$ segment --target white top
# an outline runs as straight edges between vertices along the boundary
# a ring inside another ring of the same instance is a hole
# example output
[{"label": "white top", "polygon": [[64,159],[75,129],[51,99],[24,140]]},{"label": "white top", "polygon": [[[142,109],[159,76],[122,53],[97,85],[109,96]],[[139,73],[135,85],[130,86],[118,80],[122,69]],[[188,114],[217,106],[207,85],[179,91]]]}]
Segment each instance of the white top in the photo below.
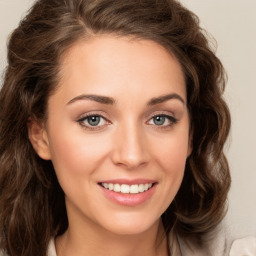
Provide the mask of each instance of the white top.
[{"label": "white top", "polygon": [[256,237],[249,236],[249,237],[244,238],[235,240],[232,245],[231,250],[229,256],[256,256]]},{"label": "white top", "polygon": [[[231,251],[227,254],[226,255],[225,250],[221,249],[222,246],[217,245],[215,251],[211,253],[214,256],[256,256],[256,237],[252,236],[247,237],[235,240],[232,244]],[[182,256],[187,256],[185,255],[192,256],[204,256],[206,255],[204,252],[200,251],[193,251],[189,250],[189,251],[183,249],[182,252]],[[57,256],[54,240],[54,237],[50,242],[49,244],[47,256]],[[0,252],[0,256],[7,256],[6,254],[1,251]],[[209,256],[209,254],[207,254],[207,256]]]},{"label": "white top", "polygon": [[[231,256],[256,256],[256,237],[249,236],[251,237],[247,237],[240,239],[235,240],[232,245],[231,249],[228,255]],[[46,256],[57,256],[54,241],[54,239],[53,238],[50,242],[48,250],[48,255]],[[182,252],[182,256],[183,254],[192,256],[192,255],[197,256],[203,255],[203,252],[199,252],[195,251],[191,254],[191,250],[190,252]],[[225,254],[220,255],[219,252],[214,252],[213,255],[220,256],[224,256]],[[223,253],[225,253],[224,250]]]},{"label": "white top", "polygon": [[55,245],[54,240],[54,238],[52,238],[49,244],[47,255],[48,256],[57,256]]}]

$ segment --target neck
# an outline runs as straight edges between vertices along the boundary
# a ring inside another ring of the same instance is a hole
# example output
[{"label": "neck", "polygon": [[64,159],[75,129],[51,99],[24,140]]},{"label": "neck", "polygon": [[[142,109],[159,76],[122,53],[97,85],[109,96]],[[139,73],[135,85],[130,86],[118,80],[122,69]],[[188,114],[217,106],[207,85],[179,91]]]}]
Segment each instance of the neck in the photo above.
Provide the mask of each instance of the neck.
[{"label": "neck", "polygon": [[161,220],[159,219],[154,225],[144,232],[139,234],[126,235],[114,234],[106,230],[99,230],[99,228],[93,225],[84,229],[74,226],[74,227],[70,225],[67,231],[61,236],[56,239],[56,250],[58,256],[86,256],[84,255],[105,256],[115,255],[122,256],[131,256],[129,255],[138,256],[144,255],[151,256],[168,256],[167,241]]}]

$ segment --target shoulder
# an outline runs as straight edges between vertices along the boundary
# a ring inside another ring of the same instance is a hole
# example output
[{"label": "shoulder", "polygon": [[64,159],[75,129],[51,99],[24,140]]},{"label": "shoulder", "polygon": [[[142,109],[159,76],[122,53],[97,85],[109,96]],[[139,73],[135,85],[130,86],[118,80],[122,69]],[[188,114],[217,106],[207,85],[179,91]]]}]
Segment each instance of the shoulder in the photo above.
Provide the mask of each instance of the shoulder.
[{"label": "shoulder", "polygon": [[8,256],[4,251],[0,250],[0,256]]},{"label": "shoulder", "polygon": [[[49,243],[47,252],[47,256],[57,256],[55,246],[54,238],[52,238]],[[8,256],[4,251],[0,249],[0,256]]]},{"label": "shoulder", "polygon": [[256,254],[256,237],[250,236],[247,237],[235,240],[232,244],[232,245],[229,256],[240,256],[244,255],[249,256],[255,256]]},{"label": "shoulder", "polygon": [[222,226],[224,225],[220,225],[212,232],[204,237],[203,242],[197,243],[187,243],[187,242],[180,239],[180,245],[182,253],[182,256],[190,256],[194,255],[199,256],[206,256],[204,255],[213,256],[228,256],[230,251],[231,243],[230,237],[227,232],[227,230]]},{"label": "shoulder", "polygon": [[191,255],[200,256],[206,256],[204,255],[213,256],[256,256],[256,236],[249,236],[242,238],[234,240],[228,229],[225,225],[220,225],[212,234],[207,237],[204,245],[198,246],[188,244],[184,241],[180,241],[180,245],[182,253],[182,256],[193,256]]}]

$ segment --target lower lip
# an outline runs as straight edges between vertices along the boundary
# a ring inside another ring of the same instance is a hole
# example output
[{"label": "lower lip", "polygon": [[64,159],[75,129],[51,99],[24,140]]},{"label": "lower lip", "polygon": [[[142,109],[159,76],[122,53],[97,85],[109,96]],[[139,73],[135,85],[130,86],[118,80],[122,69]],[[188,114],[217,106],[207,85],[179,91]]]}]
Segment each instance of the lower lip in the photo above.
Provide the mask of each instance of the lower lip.
[{"label": "lower lip", "polygon": [[103,192],[106,197],[111,200],[118,204],[125,206],[136,206],[142,204],[151,198],[154,193],[156,189],[157,184],[154,184],[149,190],[136,194],[126,194],[118,192],[113,191],[106,189],[100,185],[99,186]]}]

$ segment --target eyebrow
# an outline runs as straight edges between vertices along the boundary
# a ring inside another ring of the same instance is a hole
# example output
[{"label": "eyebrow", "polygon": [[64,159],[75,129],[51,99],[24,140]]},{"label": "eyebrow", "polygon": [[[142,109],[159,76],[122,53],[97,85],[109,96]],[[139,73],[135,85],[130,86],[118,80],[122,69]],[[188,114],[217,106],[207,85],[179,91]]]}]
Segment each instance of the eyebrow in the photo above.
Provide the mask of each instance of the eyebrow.
[{"label": "eyebrow", "polygon": [[149,106],[151,106],[166,102],[167,101],[172,99],[176,99],[180,101],[184,104],[185,104],[185,100],[179,95],[175,93],[171,93],[173,94],[169,94],[154,98],[153,98],[146,104]]},{"label": "eyebrow", "polygon": [[[68,105],[81,100],[88,100],[97,102],[102,104],[113,105],[115,104],[115,102],[114,98],[106,96],[96,95],[91,94],[89,95],[83,94],[78,96],[77,96],[69,101],[67,104]],[[154,98],[153,98],[146,104],[149,106],[151,106],[163,103],[169,100],[176,99],[180,101],[184,104],[185,104],[185,102],[183,98],[177,94],[175,93],[171,94],[169,94]]]},{"label": "eyebrow", "polygon": [[84,94],[80,95],[70,100],[67,104],[68,105],[77,101],[84,100],[89,100],[97,102],[103,104],[113,105],[115,102],[115,100],[111,97],[96,95],[87,95]]}]

